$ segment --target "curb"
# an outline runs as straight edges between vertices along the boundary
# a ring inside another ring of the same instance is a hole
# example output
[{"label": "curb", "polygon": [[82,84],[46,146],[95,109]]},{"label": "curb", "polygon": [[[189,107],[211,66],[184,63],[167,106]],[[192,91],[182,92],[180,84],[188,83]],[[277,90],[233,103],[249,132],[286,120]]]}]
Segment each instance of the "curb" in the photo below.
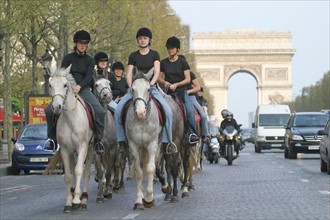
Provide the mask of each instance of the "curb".
[{"label": "curb", "polygon": [[4,165],[0,167],[0,177],[10,175],[12,175],[12,171],[10,165],[8,164],[9,165]]}]

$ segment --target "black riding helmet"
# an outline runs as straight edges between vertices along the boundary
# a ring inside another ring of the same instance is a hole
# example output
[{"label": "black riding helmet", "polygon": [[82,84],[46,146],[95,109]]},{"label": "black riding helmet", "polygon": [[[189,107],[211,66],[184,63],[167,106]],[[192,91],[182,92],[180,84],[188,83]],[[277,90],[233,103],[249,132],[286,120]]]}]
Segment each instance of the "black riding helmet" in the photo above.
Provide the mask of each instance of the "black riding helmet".
[{"label": "black riding helmet", "polygon": [[108,55],[106,53],[102,52],[99,52],[95,54],[94,58],[95,64],[96,64],[101,61],[108,61],[109,59]]},{"label": "black riding helmet", "polygon": [[146,36],[150,38],[151,40],[152,38],[152,32],[150,31],[151,30],[145,27],[142,27],[144,28],[140,28],[137,32],[136,37],[137,38],[140,36]]},{"label": "black riding helmet", "polygon": [[177,37],[173,36],[169,38],[168,38],[166,43],[166,47],[169,48],[175,48],[180,49],[180,41]]},{"label": "black riding helmet", "polygon": [[112,72],[113,71],[116,69],[120,69],[124,71],[124,67],[123,63],[119,62],[115,62],[115,64],[114,62],[111,68]]},{"label": "black riding helmet", "polygon": [[91,39],[90,35],[87,31],[83,30],[79,30],[81,31],[78,31],[74,34],[73,39],[74,43],[78,42],[79,41],[85,43],[89,43]]}]

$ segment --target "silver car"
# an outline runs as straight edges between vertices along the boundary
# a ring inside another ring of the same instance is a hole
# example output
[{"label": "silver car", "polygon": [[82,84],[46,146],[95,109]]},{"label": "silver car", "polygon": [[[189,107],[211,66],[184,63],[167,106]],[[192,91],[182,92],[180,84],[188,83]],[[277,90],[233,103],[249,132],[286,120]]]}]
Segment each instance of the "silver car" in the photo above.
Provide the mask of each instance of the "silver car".
[{"label": "silver car", "polygon": [[320,142],[320,168],[321,172],[327,172],[330,176],[330,120],[329,120],[326,125],[325,130],[321,130],[317,132],[319,133],[317,134],[322,135]]}]

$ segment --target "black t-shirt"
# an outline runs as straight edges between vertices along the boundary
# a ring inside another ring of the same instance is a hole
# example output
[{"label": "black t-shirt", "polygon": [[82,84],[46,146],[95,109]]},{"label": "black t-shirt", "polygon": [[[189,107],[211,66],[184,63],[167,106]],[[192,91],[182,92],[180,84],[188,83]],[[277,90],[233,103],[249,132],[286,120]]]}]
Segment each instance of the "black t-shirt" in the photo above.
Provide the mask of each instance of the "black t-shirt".
[{"label": "black t-shirt", "polygon": [[136,51],[130,54],[128,62],[128,65],[132,65],[136,67],[136,68],[144,73],[147,73],[150,69],[154,67],[154,62],[158,60],[159,61],[160,61],[160,57],[158,52],[154,50],[150,49],[148,54],[144,55],[143,55],[138,51]]},{"label": "black t-shirt", "polygon": [[161,63],[161,72],[163,72],[165,76],[165,81],[166,81],[172,84],[180,82],[184,80],[185,78],[184,71],[190,69],[190,67],[186,60],[180,57],[178,57],[178,59],[174,62],[170,62],[168,58],[162,60]]},{"label": "black t-shirt", "polygon": [[81,88],[91,87],[90,86],[92,82],[93,72],[93,70],[95,65],[94,63],[94,59],[88,55],[87,54],[79,55],[75,52],[71,52],[73,53],[68,54],[63,58],[61,66],[62,68],[66,68],[72,64],[70,71],[70,72],[73,76],[77,84],[81,86]]},{"label": "black t-shirt", "polygon": [[120,97],[124,96],[128,88],[128,86],[125,78],[122,77],[119,81],[117,81],[115,76],[114,73],[110,73],[109,78],[112,85],[111,86],[112,91],[113,95],[113,100],[115,100],[118,96]]},{"label": "black t-shirt", "polygon": [[230,121],[229,121],[226,119],[225,119],[221,122],[220,127],[220,129],[223,130],[228,126],[232,126],[237,130],[239,131],[239,128],[237,123],[235,119],[233,119]]},{"label": "black t-shirt", "polygon": [[[190,72],[190,76],[191,80],[189,84],[187,86],[187,90],[189,90],[193,88],[192,85],[193,85],[192,81],[196,79],[196,78],[195,74],[191,71]],[[190,95],[196,95],[194,93],[192,93],[188,95],[192,96]]]}]

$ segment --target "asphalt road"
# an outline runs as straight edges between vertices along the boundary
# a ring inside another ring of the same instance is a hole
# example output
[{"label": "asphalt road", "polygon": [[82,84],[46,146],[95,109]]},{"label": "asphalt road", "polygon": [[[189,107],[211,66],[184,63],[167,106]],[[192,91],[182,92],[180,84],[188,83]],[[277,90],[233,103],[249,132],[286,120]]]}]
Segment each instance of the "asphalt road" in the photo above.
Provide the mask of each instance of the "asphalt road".
[{"label": "asphalt road", "polygon": [[252,145],[248,145],[241,153],[239,158],[233,162],[233,166],[228,166],[225,160],[221,158],[219,164],[210,164],[204,159],[203,164],[203,170],[194,175],[195,190],[190,192],[190,198],[181,199],[178,203],[170,203],[165,201],[159,184],[154,184],[154,195],[157,207],[134,212],[133,207],[135,201],[136,185],[134,180],[126,181],[124,190],[114,194],[112,199],[108,200],[101,204],[95,203],[97,186],[92,177],[89,186],[89,193],[88,210],[69,213],[63,213],[63,208],[65,204],[65,188],[63,175],[44,176],[39,172],[33,172],[29,175],[11,176],[0,177],[0,220],[13,219],[245,219],[278,219],[282,220],[295,219],[330,219],[330,176],[320,172],[319,161],[319,154],[299,154],[297,160],[284,159],[282,150],[263,151],[259,154],[255,153]]}]

